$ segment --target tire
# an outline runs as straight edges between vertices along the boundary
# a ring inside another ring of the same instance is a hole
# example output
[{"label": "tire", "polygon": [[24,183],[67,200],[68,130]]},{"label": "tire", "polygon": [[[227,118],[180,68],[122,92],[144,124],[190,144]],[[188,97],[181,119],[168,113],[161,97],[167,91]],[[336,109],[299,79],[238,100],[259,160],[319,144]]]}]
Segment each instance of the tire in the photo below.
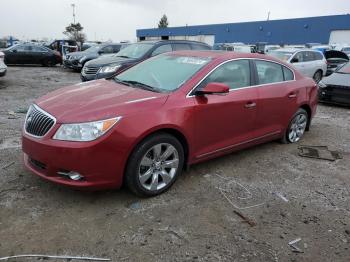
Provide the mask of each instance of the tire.
[{"label": "tire", "polygon": [[306,130],[309,119],[308,113],[304,109],[300,108],[299,108],[297,112],[293,115],[292,119],[289,124],[284,135],[281,140],[281,142],[285,144],[294,143],[298,142],[302,137],[304,134]]},{"label": "tire", "polygon": [[136,147],[129,158],[125,174],[125,182],[129,189],[138,196],[149,197],[158,195],[169,189],[183,170],[184,162],[184,149],[180,142],[173,136],[166,133],[159,133],[148,137],[139,144]]},{"label": "tire", "polygon": [[319,71],[316,71],[313,77],[314,81],[317,83],[319,83],[321,80],[323,75],[321,70],[317,70]]},{"label": "tire", "polygon": [[55,66],[56,63],[54,63],[56,62],[50,59],[45,60],[42,64],[42,65],[46,67],[51,67]]}]

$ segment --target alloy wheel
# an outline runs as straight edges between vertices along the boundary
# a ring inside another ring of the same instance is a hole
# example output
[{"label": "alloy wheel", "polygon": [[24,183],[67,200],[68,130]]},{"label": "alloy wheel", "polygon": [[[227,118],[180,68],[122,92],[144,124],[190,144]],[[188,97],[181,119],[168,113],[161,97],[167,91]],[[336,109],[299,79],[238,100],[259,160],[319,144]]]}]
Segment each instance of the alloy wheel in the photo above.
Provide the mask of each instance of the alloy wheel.
[{"label": "alloy wheel", "polygon": [[305,131],[307,124],[307,117],[305,114],[299,113],[301,114],[297,114],[292,121],[289,129],[288,136],[289,141],[293,143],[299,141],[303,135]]},{"label": "alloy wheel", "polygon": [[139,172],[138,177],[139,181],[143,188],[149,191],[157,191],[162,189],[172,182],[178,169],[179,165],[179,153],[173,145],[166,143],[155,144],[151,149],[150,148],[142,158],[139,165]]}]

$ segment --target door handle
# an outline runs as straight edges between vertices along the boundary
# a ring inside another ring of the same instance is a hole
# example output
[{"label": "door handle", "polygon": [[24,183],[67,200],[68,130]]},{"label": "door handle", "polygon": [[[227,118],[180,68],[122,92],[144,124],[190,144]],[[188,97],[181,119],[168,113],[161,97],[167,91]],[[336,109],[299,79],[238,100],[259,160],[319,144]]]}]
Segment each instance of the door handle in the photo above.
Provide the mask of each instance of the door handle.
[{"label": "door handle", "polygon": [[297,96],[297,94],[295,93],[290,93],[288,96],[288,98],[296,98]]},{"label": "door handle", "polygon": [[252,108],[256,107],[256,103],[254,102],[247,102],[249,103],[245,104],[245,108],[249,108],[247,109]]}]

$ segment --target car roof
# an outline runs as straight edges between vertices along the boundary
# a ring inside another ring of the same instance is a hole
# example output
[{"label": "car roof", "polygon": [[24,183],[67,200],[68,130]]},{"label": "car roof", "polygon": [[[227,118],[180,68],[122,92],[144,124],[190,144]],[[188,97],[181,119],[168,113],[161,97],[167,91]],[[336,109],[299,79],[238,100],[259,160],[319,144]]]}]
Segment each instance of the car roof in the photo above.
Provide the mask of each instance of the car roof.
[{"label": "car roof", "polygon": [[144,40],[136,43],[147,43],[151,44],[164,43],[162,42],[167,43],[191,43],[196,44],[209,45],[207,44],[202,42],[190,40]]},{"label": "car roof", "polygon": [[259,59],[275,61],[276,62],[281,63],[281,61],[273,57],[262,54],[255,53],[233,52],[233,51],[211,50],[180,50],[182,51],[177,51],[169,53],[168,52],[169,55],[184,56],[188,56],[206,58],[210,57],[209,58],[221,60],[227,60],[244,58],[251,59]]}]

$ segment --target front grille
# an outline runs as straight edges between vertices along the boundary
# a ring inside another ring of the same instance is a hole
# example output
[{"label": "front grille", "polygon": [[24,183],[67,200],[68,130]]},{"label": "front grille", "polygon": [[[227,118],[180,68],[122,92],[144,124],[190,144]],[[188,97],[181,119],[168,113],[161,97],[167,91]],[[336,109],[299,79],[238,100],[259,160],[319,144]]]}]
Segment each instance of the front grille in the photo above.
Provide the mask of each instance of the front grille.
[{"label": "front grille", "polygon": [[33,104],[30,108],[25,121],[25,131],[29,134],[30,134],[34,136],[41,137],[48,133],[49,130],[53,127],[55,123],[55,119],[47,113],[42,110]]},{"label": "front grille", "polygon": [[100,67],[96,66],[85,66],[83,69],[83,73],[87,75],[95,75],[100,69]]}]

